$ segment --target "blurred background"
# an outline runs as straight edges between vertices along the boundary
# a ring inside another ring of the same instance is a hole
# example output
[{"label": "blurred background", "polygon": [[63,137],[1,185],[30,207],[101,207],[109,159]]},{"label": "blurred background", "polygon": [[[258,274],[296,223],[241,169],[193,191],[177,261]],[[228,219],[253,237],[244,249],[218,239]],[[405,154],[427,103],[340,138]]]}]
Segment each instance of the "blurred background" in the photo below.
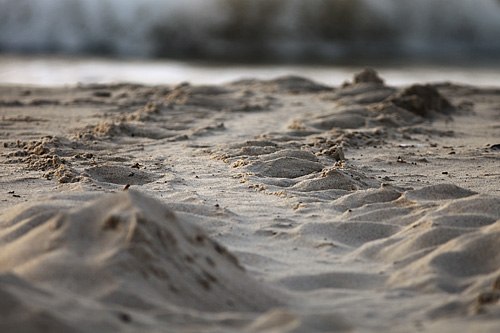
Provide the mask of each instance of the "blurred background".
[{"label": "blurred background", "polygon": [[479,84],[495,84],[500,76],[500,0],[172,0],[0,0],[0,82],[47,84],[61,84],[83,82],[131,81],[154,84],[187,81],[203,83],[216,83],[248,76],[263,77],[291,73],[305,75],[335,84],[346,73],[367,66],[372,66],[389,75],[394,84],[404,84],[403,80],[456,80]]}]

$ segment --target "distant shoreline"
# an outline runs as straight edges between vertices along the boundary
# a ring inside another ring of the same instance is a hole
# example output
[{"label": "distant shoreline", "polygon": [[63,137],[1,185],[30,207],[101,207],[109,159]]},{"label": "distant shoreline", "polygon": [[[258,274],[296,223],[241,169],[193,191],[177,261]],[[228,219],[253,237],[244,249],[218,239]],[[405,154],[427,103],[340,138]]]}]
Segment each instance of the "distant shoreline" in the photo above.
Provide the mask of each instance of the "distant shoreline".
[{"label": "distant shoreline", "polygon": [[[167,84],[175,84],[179,82],[190,82],[194,84],[221,84],[245,78],[270,79],[279,76],[291,74],[315,78],[319,82],[331,85],[340,85],[350,77],[353,72],[359,71],[372,63],[348,64],[287,64],[271,63],[267,64],[169,60],[153,59],[121,59],[101,57],[71,56],[48,56],[0,54],[0,84],[22,84],[52,86],[99,83],[128,82],[150,85]],[[488,63],[439,64],[439,63],[422,64],[386,61],[376,66],[391,85],[406,85],[415,82],[442,82],[447,81],[456,83],[483,86],[497,85],[500,74],[500,64]]]}]

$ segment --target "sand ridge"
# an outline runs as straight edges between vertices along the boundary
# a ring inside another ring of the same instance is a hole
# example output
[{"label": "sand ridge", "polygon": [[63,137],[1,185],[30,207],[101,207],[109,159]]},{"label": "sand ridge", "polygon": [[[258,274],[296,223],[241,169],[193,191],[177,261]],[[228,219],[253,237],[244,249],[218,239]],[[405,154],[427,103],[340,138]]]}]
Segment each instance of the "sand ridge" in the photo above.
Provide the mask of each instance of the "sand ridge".
[{"label": "sand ridge", "polygon": [[145,86],[122,84],[51,88],[4,86],[0,89],[2,127],[0,245],[1,330],[37,331],[40,325],[53,332],[159,331],[249,331],[306,332],[359,331],[441,331],[460,326],[475,331],[492,331],[499,326],[500,209],[498,161],[500,89],[459,86],[450,83],[389,87],[373,69],[366,69],[341,87],[327,87],[309,79],[292,76],[265,81],[245,80],[219,86]]}]

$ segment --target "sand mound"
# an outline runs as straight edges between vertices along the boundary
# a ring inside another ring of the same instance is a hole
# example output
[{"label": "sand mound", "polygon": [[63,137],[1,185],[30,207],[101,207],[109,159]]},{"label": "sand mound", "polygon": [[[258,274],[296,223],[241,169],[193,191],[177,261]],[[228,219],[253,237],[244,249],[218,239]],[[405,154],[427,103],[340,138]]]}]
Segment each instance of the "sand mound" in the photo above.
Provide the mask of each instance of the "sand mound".
[{"label": "sand mound", "polygon": [[182,221],[158,202],[132,190],[102,198],[78,208],[61,212],[51,210],[48,214],[40,210],[28,215],[22,205],[4,214],[0,228],[0,271],[13,273],[33,283],[41,284],[51,289],[79,295],[101,303],[139,309],[149,309],[173,305],[207,311],[262,311],[278,303],[272,293],[247,276],[237,260],[223,247],[210,239],[202,232],[187,221]]},{"label": "sand mound", "polygon": [[364,127],[367,119],[370,115],[370,111],[365,108],[357,106],[349,106],[345,107],[341,107],[327,113],[323,112],[311,115],[306,115],[301,119],[301,123],[308,126],[322,130],[330,130],[334,128],[349,129],[354,129]]},{"label": "sand mound", "polygon": [[388,283],[392,287],[399,287],[406,286],[428,291],[441,290],[452,293],[461,292],[470,285],[471,278],[492,273],[500,274],[500,256],[496,250],[500,245],[500,222],[495,224],[481,231],[461,235],[457,232],[454,237],[450,237],[430,253],[393,275]]},{"label": "sand mound", "polygon": [[[355,129],[367,133],[367,129],[384,128],[399,136],[402,128],[422,123],[427,118],[440,114],[448,114],[455,109],[449,101],[439,93],[435,87],[430,85],[414,85],[399,91],[395,88],[385,86],[382,80],[374,70],[368,69],[355,75],[353,83],[348,83],[334,92],[321,95],[322,99],[335,101],[336,105],[330,109],[303,113],[300,117],[294,118],[291,128],[316,131],[334,131],[341,135],[351,135]],[[334,141],[339,145],[344,137],[339,137]]]},{"label": "sand mound", "polygon": [[238,86],[257,87],[264,90],[272,92],[297,94],[302,93],[317,93],[323,91],[330,91],[334,88],[320,84],[306,78],[294,75],[286,75],[288,76],[279,77],[275,79],[267,80],[259,80],[247,79],[234,82],[233,85]]},{"label": "sand mound", "polygon": [[423,117],[428,117],[434,114],[447,114],[453,111],[454,108],[450,102],[438,92],[436,88],[428,84],[426,85],[413,85],[402,90],[401,92],[390,98],[387,101],[403,108]]},{"label": "sand mound", "polygon": [[365,205],[377,203],[381,203],[393,201],[397,199],[401,196],[401,192],[395,189],[391,186],[384,185],[377,189],[370,189],[363,191],[356,192],[342,197],[336,200],[333,204],[341,213],[349,209],[357,208]]},{"label": "sand mound", "polygon": [[367,68],[362,71],[354,75],[352,82],[346,82],[343,86],[331,93],[323,94],[321,97],[328,100],[334,100],[341,104],[347,105],[354,104],[369,104],[381,102],[396,92],[396,89],[385,85],[383,80],[373,68]]},{"label": "sand mound", "polygon": [[373,68],[365,68],[364,70],[354,75],[354,84],[365,83],[372,83],[384,85],[384,81]]},{"label": "sand mound", "polygon": [[295,178],[310,174],[311,173],[320,171],[324,168],[322,164],[292,157],[280,157],[275,159],[263,162],[258,161],[253,163],[248,167],[245,168],[246,170],[263,176],[285,178]]},{"label": "sand mound", "polygon": [[167,97],[167,100],[171,106],[187,107],[191,107],[195,106],[204,109],[222,111],[256,111],[267,110],[272,108],[273,99],[265,96],[261,96],[257,95],[250,90],[242,91],[232,88],[231,85],[226,87],[202,86],[192,86],[187,83],[178,85]]},{"label": "sand mound", "polygon": [[341,170],[335,169],[325,169],[319,176],[312,179],[303,180],[298,183],[291,188],[293,189],[302,192],[323,191],[321,190],[337,189],[349,191],[357,190],[358,188],[356,185],[357,181]]},{"label": "sand mound", "polygon": [[472,191],[464,189],[452,184],[440,184],[422,188],[417,190],[410,191],[405,193],[404,197],[409,200],[414,201],[434,201],[439,200],[458,199],[470,196],[477,193]]},{"label": "sand mound", "polygon": [[241,168],[247,172],[251,172],[257,175],[268,177],[289,178],[295,178],[321,171],[324,167],[324,165],[318,161],[317,157],[313,154],[311,152],[298,150],[282,150],[275,153],[264,155],[258,160],[243,168]]},{"label": "sand mound", "polygon": [[254,141],[222,146],[218,148],[225,153],[213,153],[212,158],[218,158],[223,159],[233,167],[236,174],[242,181],[252,183],[251,187],[261,191],[268,189],[266,193],[281,195],[285,193],[302,198],[304,193],[323,196],[325,191],[332,191],[326,196],[330,199],[339,197],[347,191],[353,191],[381,186],[379,182],[368,177],[354,168],[345,165],[343,161],[345,157],[342,148],[325,142],[321,144],[303,144],[300,150],[295,148],[297,144],[278,143],[266,140]]},{"label": "sand mound", "polygon": [[327,90],[331,90],[332,88],[327,86],[316,83],[309,79],[297,76],[290,75],[271,80],[265,83],[270,86],[275,86],[277,90],[282,92],[297,93],[309,93],[322,91]]},{"label": "sand mound", "polygon": [[[500,266],[500,258],[493,249],[499,246],[500,236],[498,229],[500,225],[500,198],[474,194],[476,193],[451,185],[443,184],[405,192],[393,201],[382,200],[380,204],[371,204],[353,209],[343,214],[341,220],[347,223],[366,221],[381,222],[399,226],[400,231],[377,241],[366,243],[354,252],[354,256],[375,259],[385,262],[392,262],[400,268],[391,277],[388,282],[388,287],[409,287],[432,292],[439,290],[454,293],[462,291],[470,285],[470,277],[486,276],[498,270]],[[339,203],[349,198],[339,198]]]}]

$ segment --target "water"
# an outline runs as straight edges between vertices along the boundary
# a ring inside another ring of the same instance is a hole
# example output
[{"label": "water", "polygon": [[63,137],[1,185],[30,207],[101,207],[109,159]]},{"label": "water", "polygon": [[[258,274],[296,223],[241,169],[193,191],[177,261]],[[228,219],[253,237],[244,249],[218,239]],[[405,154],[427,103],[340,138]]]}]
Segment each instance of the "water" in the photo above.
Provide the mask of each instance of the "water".
[{"label": "water", "polygon": [[[160,84],[176,84],[187,81],[196,84],[218,84],[245,78],[254,78],[267,79],[290,74],[305,76],[319,82],[335,86],[340,85],[347,80],[351,80],[354,73],[363,69],[362,65],[315,65],[293,64],[278,65],[250,64],[230,64],[165,60],[138,59],[134,60],[88,57],[9,56],[0,56],[0,83],[27,84],[50,86],[72,85],[80,83],[95,83],[128,82],[151,85]],[[500,86],[500,66],[484,66],[472,67],[417,64],[397,64],[389,62],[374,66],[389,85],[406,85],[416,83],[449,81],[457,83],[487,86]]]},{"label": "water", "polygon": [[482,85],[500,85],[500,0],[4,0],[0,0],[0,83],[50,85],[123,81],[150,84],[173,84],[185,81],[196,83],[221,83],[248,77],[265,79],[288,74],[302,75],[332,85],[338,85],[351,78],[352,74],[366,66],[376,67],[389,84],[399,85],[416,82],[445,81]]},{"label": "water", "polygon": [[500,0],[494,0],[108,0],[0,0],[0,49],[4,52],[109,55],[123,57],[155,57],[249,61],[321,61],[330,62],[339,60],[385,58],[467,61],[475,62],[500,58]]}]

